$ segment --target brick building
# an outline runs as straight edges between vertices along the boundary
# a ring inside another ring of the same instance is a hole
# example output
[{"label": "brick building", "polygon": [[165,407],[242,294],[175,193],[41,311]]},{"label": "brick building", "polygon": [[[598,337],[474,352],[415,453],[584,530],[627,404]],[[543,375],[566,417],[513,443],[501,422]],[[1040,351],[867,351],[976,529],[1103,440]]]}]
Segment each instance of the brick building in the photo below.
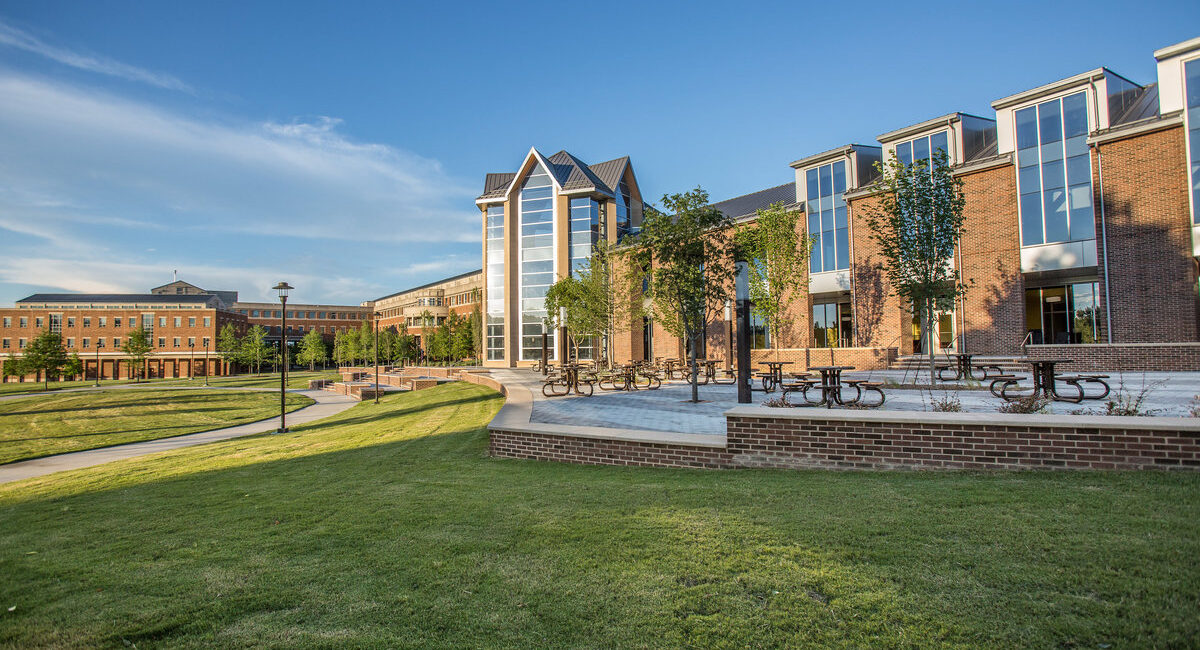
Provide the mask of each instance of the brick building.
[{"label": "brick building", "polygon": [[[803,212],[804,227],[815,242],[806,291],[797,300],[779,341],[770,341],[765,323],[754,322],[753,347],[805,364],[846,363],[863,368],[879,367],[924,348],[912,312],[893,295],[863,215],[879,198],[877,162],[895,159],[910,163],[944,150],[965,191],[965,231],[953,262],[974,285],[952,310],[940,315],[933,345],[942,350],[994,355],[1048,354],[1076,359],[1083,367],[1118,358],[1122,366],[1158,367],[1158,348],[1174,351],[1162,358],[1197,358],[1186,351],[1200,344],[1200,305],[1197,280],[1200,255],[1200,37],[1156,51],[1157,79],[1146,84],[1133,81],[1102,67],[996,100],[988,117],[955,112],[884,133],[872,144],[850,144],[793,161],[794,181],[713,205],[743,224],[759,209],[781,201]],[[515,346],[515,291],[527,292],[509,269],[517,262],[514,235],[493,229],[508,215],[520,215],[515,185],[527,182],[535,163],[544,167],[574,161],[565,151],[546,162],[533,150],[517,175],[489,175],[478,203],[485,209],[484,268],[504,269],[504,284],[487,282],[487,304],[505,310],[489,361],[498,366],[536,360],[535,351]],[[617,334],[612,346],[618,360],[684,356],[684,344],[647,321]],[[711,323],[702,357],[729,358],[733,322]],[[567,186],[553,176],[555,197]],[[570,267],[559,259],[554,278]],[[553,231],[563,240],[568,228]]]},{"label": "brick building", "polygon": [[[289,341],[297,340],[309,332],[315,330],[321,333],[327,342],[332,342],[335,333],[360,328],[361,322],[372,320],[373,308],[369,301],[359,305],[287,304],[287,328]],[[275,342],[280,340],[280,331],[283,307],[277,302],[236,302],[231,309],[244,316],[250,326],[259,325],[267,330],[266,341]]]},{"label": "brick building", "polygon": [[371,302],[381,328],[404,329],[407,333],[415,336],[417,345],[423,349],[427,336],[427,331],[441,325],[452,313],[467,319],[482,304],[483,270],[475,270],[384,296]]},{"label": "brick building", "polygon": [[16,302],[13,308],[0,308],[0,361],[10,353],[20,357],[21,350],[41,332],[48,330],[60,333],[68,353],[77,353],[84,362],[86,378],[95,378],[98,367],[101,378],[129,378],[132,368],[121,346],[134,329],[146,329],[153,349],[144,369],[145,377],[180,377],[228,374],[229,368],[220,360],[215,348],[218,332],[227,324],[232,324],[241,335],[248,327],[245,317],[230,310],[213,294],[173,294],[36,294]]}]

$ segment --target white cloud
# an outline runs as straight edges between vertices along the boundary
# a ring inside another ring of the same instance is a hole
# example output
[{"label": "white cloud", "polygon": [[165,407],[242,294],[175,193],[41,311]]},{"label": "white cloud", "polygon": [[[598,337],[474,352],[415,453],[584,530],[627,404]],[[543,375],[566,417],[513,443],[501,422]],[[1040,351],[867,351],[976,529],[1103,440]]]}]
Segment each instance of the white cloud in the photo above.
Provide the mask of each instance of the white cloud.
[{"label": "white cloud", "polygon": [[148,84],[163,88],[191,93],[192,88],[175,77],[166,74],[153,72],[96,55],[89,55],[50,45],[33,35],[0,21],[0,44],[6,45],[36,54],[66,65],[79,69]]},{"label": "white cloud", "polygon": [[64,206],[86,206],[70,211],[76,220],[83,213],[150,223],[175,230],[196,229],[277,236],[280,232],[309,239],[381,242],[477,242],[478,215],[472,202],[474,190],[447,177],[439,163],[383,144],[355,142],[338,132],[339,120],[323,117],[311,122],[236,124],[197,119],[154,106],[83,88],[61,85],[0,71],[0,176],[0,187],[14,187],[35,196],[52,196]]}]

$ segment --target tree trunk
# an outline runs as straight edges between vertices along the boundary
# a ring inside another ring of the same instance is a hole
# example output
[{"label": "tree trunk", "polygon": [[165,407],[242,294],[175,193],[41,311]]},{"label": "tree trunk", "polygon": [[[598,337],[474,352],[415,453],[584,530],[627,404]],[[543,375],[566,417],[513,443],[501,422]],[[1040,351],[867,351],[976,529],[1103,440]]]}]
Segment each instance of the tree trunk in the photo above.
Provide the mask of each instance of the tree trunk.
[{"label": "tree trunk", "polygon": [[699,402],[698,395],[698,371],[696,363],[697,335],[693,332],[689,338],[691,342],[689,354],[691,394],[691,401],[695,403]]},{"label": "tree trunk", "polygon": [[932,299],[926,299],[925,318],[926,322],[927,354],[929,362],[930,382],[931,389],[935,386],[936,380],[936,376],[934,371],[935,353],[935,348],[933,324],[934,322],[933,303]]}]

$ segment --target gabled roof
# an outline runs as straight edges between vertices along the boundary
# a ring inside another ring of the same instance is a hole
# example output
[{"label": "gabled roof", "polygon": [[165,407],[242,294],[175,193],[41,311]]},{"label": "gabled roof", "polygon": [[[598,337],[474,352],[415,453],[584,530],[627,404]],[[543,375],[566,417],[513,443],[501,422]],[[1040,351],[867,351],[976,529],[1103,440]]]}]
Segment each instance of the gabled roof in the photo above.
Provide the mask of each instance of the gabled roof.
[{"label": "gabled roof", "polygon": [[477,199],[501,198],[505,195],[509,187],[516,175],[515,173],[487,173],[485,179],[485,186],[484,193]]},{"label": "gabled roof", "polygon": [[595,164],[590,166],[591,170],[610,191],[615,192],[629,163],[629,156],[624,156],[619,158]]},{"label": "gabled roof", "polygon": [[[593,165],[588,165],[564,149],[546,158],[532,148],[530,154],[545,164],[547,170],[563,193],[579,193],[596,192],[610,196],[614,194],[619,183],[629,164],[629,157],[625,156]],[[513,189],[512,184],[516,176],[516,173],[490,173],[486,175],[484,192],[477,198],[477,202],[490,202],[495,199],[505,198]]]},{"label": "gabled roof", "polygon": [[759,209],[764,209],[776,203],[783,203],[785,207],[797,205],[795,183],[786,183],[780,185],[715,203],[710,206],[719,210],[727,217],[735,221],[754,216]]}]

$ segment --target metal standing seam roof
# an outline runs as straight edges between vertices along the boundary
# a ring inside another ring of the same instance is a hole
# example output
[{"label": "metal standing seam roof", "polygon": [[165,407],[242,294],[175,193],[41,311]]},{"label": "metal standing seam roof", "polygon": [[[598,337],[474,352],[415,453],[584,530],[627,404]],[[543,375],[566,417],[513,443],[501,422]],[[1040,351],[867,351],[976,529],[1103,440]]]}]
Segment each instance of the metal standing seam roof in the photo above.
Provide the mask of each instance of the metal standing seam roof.
[{"label": "metal standing seam roof", "polygon": [[219,301],[218,296],[211,294],[178,294],[174,295],[146,294],[80,294],[74,293],[60,294],[38,293],[17,301],[16,304],[29,303],[196,303],[206,303],[210,301]]},{"label": "metal standing seam roof", "polygon": [[425,284],[389,294],[380,298],[374,299],[376,303],[387,299],[408,293],[425,289],[441,284],[451,282],[469,277],[474,275],[478,275],[482,276],[482,269],[475,270],[463,273],[431,282]]},{"label": "metal standing seam roof", "polygon": [[[548,172],[553,176],[563,191],[573,192],[590,190],[613,196],[629,161],[629,157],[625,156],[593,165],[588,165],[564,149],[544,159],[549,165]],[[488,173],[485,177],[484,191],[476,200],[500,198],[506,196],[516,175],[515,173]]]},{"label": "metal standing seam roof", "polygon": [[739,220],[749,217],[754,216],[759,209],[764,209],[776,203],[782,203],[788,207],[797,205],[795,183],[786,183],[777,186],[711,204],[709,206],[720,211],[726,216],[734,220]]}]

